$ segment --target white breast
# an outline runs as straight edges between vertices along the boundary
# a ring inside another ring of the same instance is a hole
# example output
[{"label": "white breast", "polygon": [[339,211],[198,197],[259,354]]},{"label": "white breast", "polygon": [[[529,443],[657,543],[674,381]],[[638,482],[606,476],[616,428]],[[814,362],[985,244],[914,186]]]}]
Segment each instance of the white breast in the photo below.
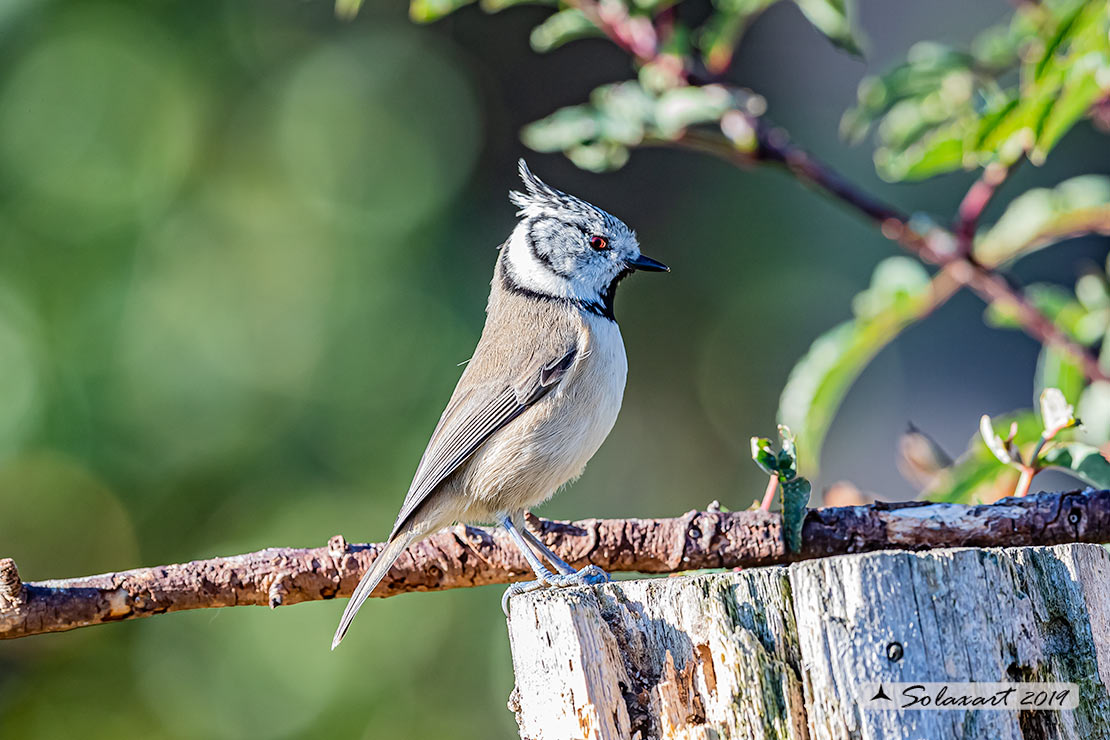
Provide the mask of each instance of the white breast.
[{"label": "white breast", "polygon": [[582,436],[581,464],[571,477],[577,476],[611,431],[621,407],[627,374],[627,360],[622,337],[617,322],[587,313],[585,318],[587,355],[582,362],[581,375],[575,378],[574,386],[570,391],[584,397],[574,405],[583,410],[580,425]]},{"label": "white breast", "polygon": [[570,373],[551,393],[493,438],[475,455],[459,483],[466,490],[470,502],[466,514],[455,518],[470,520],[489,520],[496,514],[534,506],[549,498],[563,485],[578,476],[609,434],[620,411],[627,374],[627,362],[622,337],[615,322],[590,314],[583,314],[583,329],[579,355]]}]

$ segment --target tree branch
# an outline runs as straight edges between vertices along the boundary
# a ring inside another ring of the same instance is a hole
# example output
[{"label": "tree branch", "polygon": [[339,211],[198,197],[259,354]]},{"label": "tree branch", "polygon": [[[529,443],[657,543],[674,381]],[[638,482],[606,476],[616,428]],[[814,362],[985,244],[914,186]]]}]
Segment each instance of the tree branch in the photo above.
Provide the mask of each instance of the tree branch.
[{"label": "tree branch", "polygon": [[[907,215],[865,192],[824,163],[791,143],[785,130],[768,126],[759,118],[736,110],[747,119],[748,127],[757,134],[754,152],[739,148],[725,136],[704,130],[688,129],[675,140],[653,140],[647,144],[679,146],[711,154],[742,166],[760,163],[774,163],[784,166],[799,180],[814,186],[852,207],[877,224],[884,236],[900,244],[923,260],[945,268],[986,301],[999,301],[1011,304],[1018,321],[1025,332],[1043,344],[1052,344],[1064,350],[1078,361],[1088,379],[1110,381],[1110,374],[1101,367],[1097,357],[1086,347],[1073,340],[1050,319],[1025,298],[1021,291],[992,269],[977,262],[972,255],[974,237],[980,216],[1008,175],[1009,169],[996,164],[987,167],[966,194],[959,207],[953,232],[937,228],[927,237],[914,231]],[[633,56],[640,65],[661,61],[661,56],[654,31],[641,28],[646,18],[605,11],[608,5],[604,0],[575,0],[572,4],[615,44]],[[685,84],[698,82],[687,69],[679,69],[678,77]]]},{"label": "tree branch", "polygon": [[[961,248],[960,238],[939,226],[924,235],[912,228],[909,216],[867,194],[811,155],[790,143],[785,131],[768,127],[756,119],[749,119],[758,139],[755,151],[751,153],[739,149],[724,135],[702,130],[689,129],[670,144],[710,154],[742,166],[763,163],[784,165],[798,180],[814,186],[853,208],[878,225],[882,234],[925,261],[940,266],[986,301],[1010,304],[1023,330],[1043,344],[1052,344],[1071,354],[1080,364],[1088,379],[1110,381],[1110,377],[1089,349],[1074,341],[1000,274],[974,260],[969,249]],[[972,229],[1002,179],[995,173],[978,181],[965,198],[959,223]]]},{"label": "tree branch", "polygon": [[[925,549],[960,546],[1017,546],[1110,541],[1110,490],[1036,495],[977,506],[915,502],[810,510],[804,524],[802,553],[787,553],[779,515],[756,510],[738,512],[692,511],[679,518],[592,520],[570,523],[530,519],[530,524],[561,557],[578,567],[591,562],[610,572],[669,573],[698,569],[764,566],[833,555],[888,549]],[[348,596],[382,545],[349,545],[338,535],[326,547],[311,549],[273,548],[249,554],[63,580],[22,584],[11,559],[0,560],[0,638],[15,638],[183,610],[244,605],[283,605]],[[503,531],[457,526],[435,534],[406,550],[373,595],[381,597],[407,592],[436,590],[524,580],[531,575],[523,558]]]}]

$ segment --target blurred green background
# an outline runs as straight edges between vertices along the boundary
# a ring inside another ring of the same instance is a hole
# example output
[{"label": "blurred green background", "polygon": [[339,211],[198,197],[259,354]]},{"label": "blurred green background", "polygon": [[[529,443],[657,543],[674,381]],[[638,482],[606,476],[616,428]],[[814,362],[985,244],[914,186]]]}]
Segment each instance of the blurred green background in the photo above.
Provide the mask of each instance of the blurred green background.
[{"label": "blurred green background", "polygon": [[[244,552],[272,545],[318,546],[340,531],[351,541],[375,541],[386,535],[425,443],[480,330],[495,250],[514,224],[505,193],[513,184],[521,125],[583,99],[596,85],[629,76],[626,57],[603,41],[580,42],[541,58],[528,49],[528,31],[546,11],[522,7],[488,18],[472,6],[430,27],[412,26],[403,3],[371,2],[351,24],[337,21],[327,0],[7,2],[0,9],[0,555],[14,557],[27,581]],[[616,213],[638,230],[645,252],[672,265],[671,276],[626,281],[617,307],[631,362],[625,408],[613,433],[582,479],[539,512],[550,517],[671,516],[715,500],[743,509],[762,493],[763,476],[749,460],[748,437],[772,433],[778,394],[789,370],[816,335],[847,316],[874,263],[895,250],[868,225],[774,171],[743,172],[691,154],[646,150],[618,173],[591,176],[557,156],[528,156],[539,175]],[[326,650],[342,603],[192,612],[0,644],[0,736],[7,738],[116,738],[513,737],[510,661],[498,587],[398,597],[368,604],[340,651]],[[910,418],[955,452],[963,450],[981,415],[1030,405],[1037,345],[1023,335],[984,328],[979,301],[962,295],[882,353],[857,383],[831,429],[817,489],[843,478],[890,499],[911,494],[894,465],[896,438]],[[768,97],[770,116],[848,175],[908,210],[950,215],[971,178],[958,174],[914,185],[885,185],[875,178],[868,147],[847,148],[836,139],[837,122],[863,74],[883,69],[924,37],[960,44],[1009,12],[1006,3],[867,1],[859,13],[871,45],[866,63],[836,52],[790,5],[775,5],[748,34],[731,77]],[[1110,146],[1083,123],[1041,168],[1023,167],[988,217],[1011,195],[1082,172],[1110,172]],[[1016,275],[1071,284],[1084,262],[1106,259],[1107,240],[1091,238],[1027,258]]]}]

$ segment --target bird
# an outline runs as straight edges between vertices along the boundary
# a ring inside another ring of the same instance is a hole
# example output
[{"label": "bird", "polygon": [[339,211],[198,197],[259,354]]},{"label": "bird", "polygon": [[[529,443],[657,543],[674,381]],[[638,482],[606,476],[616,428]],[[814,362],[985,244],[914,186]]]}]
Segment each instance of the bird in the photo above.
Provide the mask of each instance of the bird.
[{"label": "bird", "polygon": [[635,271],[670,272],[666,265],[642,254],[635,234],[624,222],[596,206],[543,183],[520,158],[517,168],[525,189],[508,193],[519,219],[507,240],[499,247],[482,334],[429,441],[385,545],[358,584],[345,609],[331,644],[334,651],[360,608],[405,548],[428,534],[455,523],[493,522],[505,528],[535,574],[536,581],[511,585],[501,601],[507,618],[511,596],[538,588],[603,583],[609,576],[592,564],[577,571],[559,558],[525,524],[525,512],[551,498],[563,485],[577,478],[614,427],[621,405],[628,371],[624,343],[614,315],[615,292],[620,281]]}]

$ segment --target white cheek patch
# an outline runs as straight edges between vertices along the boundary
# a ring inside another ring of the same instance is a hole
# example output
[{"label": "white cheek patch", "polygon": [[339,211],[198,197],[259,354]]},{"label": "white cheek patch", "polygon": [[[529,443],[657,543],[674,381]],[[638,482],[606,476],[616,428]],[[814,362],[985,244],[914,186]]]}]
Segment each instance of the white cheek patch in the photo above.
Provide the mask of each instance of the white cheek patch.
[{"label": "white cheek patch", "polygon": [[512,270],[513,276],[521,287],[546,295],[563,298],[588,299],[592,297],[581,295],[574,282],[555,273],[534,255],[528,245],[524,222],[513,231],[506,248],[508,252],[507,258]]}]

